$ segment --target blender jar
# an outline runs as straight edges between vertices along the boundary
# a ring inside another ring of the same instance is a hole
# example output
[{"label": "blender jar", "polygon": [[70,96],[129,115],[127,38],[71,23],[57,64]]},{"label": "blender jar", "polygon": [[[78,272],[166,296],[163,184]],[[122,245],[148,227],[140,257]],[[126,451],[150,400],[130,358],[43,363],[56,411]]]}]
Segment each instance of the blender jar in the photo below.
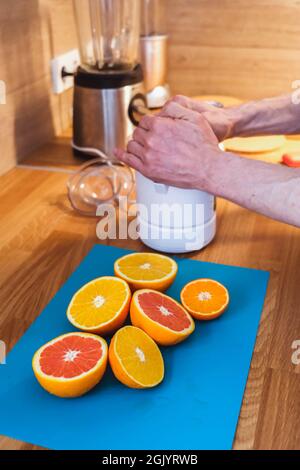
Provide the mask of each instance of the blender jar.
[{"label": "blender jar", "polygon": [[141,36],[150,36],[165,35],[165,25],[166,5],[165,0],[142,0],[141,17]]},{"label": "blender jar", "polygon": [[107,71],[112,70],[129,70],[134,68],[137,63],[139,43],[140,8],[140,0],[74,0],[75,13],[76,19],[82,64],[101,70]]},{"label": "blender jar", "polygon": [[140,44],[141,62],[143,67],[145,88],[147,95],[148,108],[157,108],[163,106],[170,96],[170,91],[166,81],[167,73],[167,42],[168,38],[165,32],[166,4],[166,0],[142,0],[141,19],[141,31]]}]

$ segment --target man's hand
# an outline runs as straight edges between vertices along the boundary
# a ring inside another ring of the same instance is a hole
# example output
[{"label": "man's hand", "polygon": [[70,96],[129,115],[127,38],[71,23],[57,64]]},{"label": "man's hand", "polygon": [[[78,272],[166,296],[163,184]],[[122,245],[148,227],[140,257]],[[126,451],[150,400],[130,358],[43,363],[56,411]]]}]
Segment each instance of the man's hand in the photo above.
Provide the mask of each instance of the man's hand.
[{"label": "man's hand", "polygon": [[[300,227],[300,211],[299,207],[300,193],[300,170],[244,158],[219,149],[217,137],[222,140],[230,128],[228,122],[225,126],[219,114],[226,110],[211,108],[203,112],[197,111],[176,102],[177,97],[174,102],[168,103],[159,116],[145,116],[139,126],[134,132],[133,139],[127,146],[127,151],[115,150],[116,157],[154,181],[183,188],[200,189],[232,201],[244,207],[281,221]],[[289,98],[265,100],[262,104],[250,103],[237,108],[243,111],[244,120],[237,121],[240,134],[256,134],[262,129],[261,122],[267,123],[264,128],[270,130],[280,129],[278,122],[280,118],[285,116],[285,126],[295,130],[299,129],[298,106],[290,105]],[[262,121],[263,116],[270,117]]]},{"label": "man's hand", "polygon": [[213,130],[219,141],[234,137],[245,137],[261,135],[292,134],[296,134],[300,132],[300,105],[294,104],[292,95],[288,95],[256,101],[247,102],[240,105],[224,108],[218,108],[209,104],[178,95],[171,99],[166,105],[161,112],[161,116],[174,117],[184,114],[183,108],[191,112],[202,115],[207,121]]},{"label": "man's hand", "polygon": [[223,141],[225,139],[233,136],[234,122],[234,114],[231,110],[235,108],[219,108],[207,103],[194,100],[181,95],[177,95],[170,100],[164,107],[159,114],[160,116],[165,117],[184,119],[188,120],[197,124],[198,122],[199,115],[208,122],[219,141]]},{"label": "man's hand", "polygon": [[133,139],[129,142],[126,152],[118,149],[114,152],[118,159],[137,170],[153,181],[184,188],[196,188],[210,191],[213,172],[217,170],[216,159],[223,158],[222,153],[218,146],[218,141],[206,120],[200,114],[182,107],[183,114],[174,118],[155,116],[145,116],[141,121],[139,127],[133,132]]},{"label": "man's hand", "polygon": [[[184,188],[200,189],[232,201],[246,208],[284,222],[300,227],[300,170],[244,158],[219,149],[217,141],[231,135],[231,122],[220,116],[224,110],[207,105],[186,100],[187,106],[178,103],[183,98],[177,97],[161,111],[160,116],[145,116],[139,126],[134,132],[133,139],[128,145],[126,150],[115,150],[116,157],[154,181]],[[236,110],[233,114],[239,116],[234,123],[234,134],[239,135],[258,135],[263,130],[273,134],[285,128],[292,132],[299,132],[299,107],[290,103],[290,97],[280,97],[242,105],[236,108],[226,108]]]}]

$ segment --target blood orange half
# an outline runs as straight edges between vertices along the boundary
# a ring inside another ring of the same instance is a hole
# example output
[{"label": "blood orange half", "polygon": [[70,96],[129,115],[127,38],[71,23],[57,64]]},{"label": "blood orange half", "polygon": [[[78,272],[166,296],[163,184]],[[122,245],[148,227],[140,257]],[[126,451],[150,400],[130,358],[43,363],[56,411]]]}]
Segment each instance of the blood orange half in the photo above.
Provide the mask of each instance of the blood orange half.
[{"label": "blood orange half", "polygon": [[193,319],[183,307],[176,301],[170,297],[154,290],[147,289],[143,289],[135,292],[132,299],[130,309],[130,316],[133,325],[141,328],[160,345],[172,345],[182,341],[188,337],[193,332],[195,327]]},{"label": "blood orange half", "polygon": [[34,355],[32,363],[34,373],[41,386],[50,393],[60,397],[75,397],[83,395],[95,386],[101,379],[106,369],[108,353],[106,341],[102,338],[92,334],[75,332],[63,335],[56,338],[42,346]]}]

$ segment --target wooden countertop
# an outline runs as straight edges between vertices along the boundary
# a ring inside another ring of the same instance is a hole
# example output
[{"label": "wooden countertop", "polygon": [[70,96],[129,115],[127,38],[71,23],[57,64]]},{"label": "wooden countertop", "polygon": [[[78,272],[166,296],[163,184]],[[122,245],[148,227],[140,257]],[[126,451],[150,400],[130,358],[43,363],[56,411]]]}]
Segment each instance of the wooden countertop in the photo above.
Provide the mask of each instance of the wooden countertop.
[{"label": "wooden countertop", "polygon": [[[218,228],[215,240],[205,250],[189,255],[194,259],[267,270],[271,273],[269,285],[234,443],[234,449],[300,449],[300,365],[294,366],[291,361],[293,341],[300,340],[300,230],[274,221],[250,212],[224,200],[218,200]],[[97,240],[95,231],[96,219],[83,217],[71,210],[66,194],[67,169],[78,165],[79,160],[73,159],[68,136],[64,136],[39,150],[25,162],[28,166],[16,168],[0,178],[0,217],[1,223],[0,252],[0,338],[6,342],[9,350],[13,346],[70,275]],[[34,449],[37,447],[0,436],[0,449]],[[144,247],[139,241],[120,241],[111,244],[142,251]],[[29,165],[37,165],[45,168],[39,169]]]}]

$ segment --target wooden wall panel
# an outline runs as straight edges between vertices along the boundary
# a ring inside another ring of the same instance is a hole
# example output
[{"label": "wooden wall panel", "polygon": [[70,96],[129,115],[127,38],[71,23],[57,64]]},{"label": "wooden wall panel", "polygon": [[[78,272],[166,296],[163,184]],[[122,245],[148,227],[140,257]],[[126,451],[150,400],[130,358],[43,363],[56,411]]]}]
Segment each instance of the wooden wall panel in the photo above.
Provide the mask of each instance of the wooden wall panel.
[{"label": "wooden wall panel", "polygon": [[72,93],[68,92],[59,96],[54,96],[51,91],[50,65],[50,59],[54,56],[76,47],[77,43],[73,12],[72,0],[14,0],[13,3],[7,0],[0,0],[0,79],[6,83],[6,104],[0,105],[0,174],[12,168],[16,162],[21,160],[33,150],[52,138],[70,124]]},{"label": "wooden wall panel", "polygon": [[166,0],[168,4],[168,15],[167,28],[170,36],[169,59],[169,80],[173,93],[200,94],[225,94],[236,95],[242,98],[259,98],[279,94],[291,90],[292,81],[300,78],[300,4],[298,0],[188,0]]}]

